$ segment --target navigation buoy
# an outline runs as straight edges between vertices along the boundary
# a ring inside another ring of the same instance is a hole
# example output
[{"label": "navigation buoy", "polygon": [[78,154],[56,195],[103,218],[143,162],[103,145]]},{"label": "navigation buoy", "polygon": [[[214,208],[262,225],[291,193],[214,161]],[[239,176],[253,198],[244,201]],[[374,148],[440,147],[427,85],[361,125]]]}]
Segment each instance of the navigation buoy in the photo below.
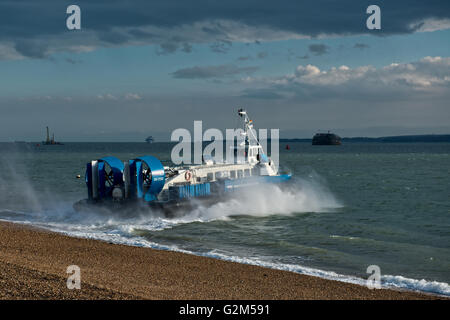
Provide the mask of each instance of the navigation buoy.
[{"label": "navigation buoy", "polygon": [[77,175],[76,178],[79,179],[81,178],[81,175]]}]

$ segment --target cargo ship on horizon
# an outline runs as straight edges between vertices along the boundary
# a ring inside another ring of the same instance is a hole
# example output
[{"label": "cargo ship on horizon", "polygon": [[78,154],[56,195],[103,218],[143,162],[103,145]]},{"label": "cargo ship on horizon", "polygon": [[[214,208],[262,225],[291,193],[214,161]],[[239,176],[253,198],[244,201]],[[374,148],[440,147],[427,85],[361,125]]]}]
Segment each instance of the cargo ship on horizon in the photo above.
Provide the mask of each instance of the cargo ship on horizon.
[{"label": "cargo ship on horizon", "polygon": [[341,138],[337,135],[329,131],[326,133],[319,133],[315,134],[312,140],[312,145],[341,145],[342,143]]}]

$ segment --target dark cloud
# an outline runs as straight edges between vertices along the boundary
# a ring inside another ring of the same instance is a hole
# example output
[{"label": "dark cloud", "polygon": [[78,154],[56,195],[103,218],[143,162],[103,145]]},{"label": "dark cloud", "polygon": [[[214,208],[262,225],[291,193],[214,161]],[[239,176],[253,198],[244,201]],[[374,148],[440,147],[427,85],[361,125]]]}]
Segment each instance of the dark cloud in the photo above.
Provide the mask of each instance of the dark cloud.
[{"label": "dark cloud", "polygon": [[135,38],[150,39],[155,38],[156,36],[155,34],[138,29],[130,29],[128,32],[128,34],[135,37]]},{"label": "dark cloud", "polygon": [[247,90],[243,90],[242,95],[241,93],[240,97],[254,99],[261,99],[265,100],[280,99],[284,97],[278,93],[277,90],[265,89],[245,89]]},{"label": "dark cloud", "polygon": [[191,44],[186,42],[181,44],[177,38],[173,38],[166,42],[160,44],[159,47],[156,52],[159,55],[165,55],[172,54],[178,51],[179,50],[185,53],[191,53],[192,51],[192,46]]},{"label": "dark cloud", "polygon": [[81,60],[70,58],[66,58],[65,60],[67,63],[74,64],[74,65],[77,64],[81,63],[83,61]]},{"label": "dark cloud", "polygon": [[[267,51],[257,52],[256,57],[258,59],[264,59],[269,56]],[[249,55],[248,55],[246,56],[241,56],[236,59],[239,61],[245,61],[254,59],[255,58]]]},{"label": "dark cloud", "polygon": [[354,48],[359,49],[363,49],[370,48],[370,46],[366,44],[362,43],[356,43],[354,46]]},{"label": "dark cloud", "polygon": [[259,52],[257,55],[257,56],[259,59],[263,59],[267,57],[268,56],[268,52],[264,51],[265,52]]},{"label": "dark cloud", "polygon": [[222,41],[218,41],[211,44],[210,47],[213,52],[218,53],[227,53],[230,49],[232,45],[233,44],[229,41],[223,40]]},{"label": "dark cloud", "polygon": [[124,34],[116,31],[112,31],[110,30],[108,31],[104,31],[98,32],[98,39],[107,43],[115,45],[119,45],[125,43],[129,40],[129,35]]},{"label": "dark cloud", "polygon": [[201,28],[202,31],[207,34],[216,38],[218,38],[226,36],[226,35],[223,30],[223,26],[219,23],[217,22],[213,22],[210,26],[206,26]]},{"label": "dark cloud", "polygon": [[[0,44],[8,45],[16,49],[18,55],[35,58],[43,58],[56,51],[77,51],[80,46],[92,48],[133,44],[154,44],[163,46],[162,52],[169,53],[176,45],[170,44],[175,33],[179,37],[175,42],[179,48],[185,43],[214,43],[211,48],[215,52],[227,52],[227,41],[236,41],[260,43],[261,41],[291,38],[300,35],[312,37],[329,34],[336,35],[368,34],[385,35],[449,28],[450,2],[437,0],[424,1],[418,0],[378,1],[382,17],[382,29],[375,33],[366,28],[366,8],[373,3],[368,0],[357,1],[345,0],[340,1],[322,0],[307,3],[295,0],[264,1],[246,0],[211,1],[207,0],[188,1],[170,0],[142,0],[126,1],[78,0],[77,5],[81,6],[82,18],[82,31],[68,31],[65,26],[66,8],[73,2],[57,0],[23,0],[0,2]],[[36,45],[35,40],[47,45]]]},{"label": "dark cloud", "polygon": [[181,50],[184,52],[189,53],[193,52],[192,51],[192,45],[191,45],[188,43],[184,43],[182,46]]},{"label": "dark cloud", "polygon": [[313,45],[309,45],[309,51],[313,54],[317,56],[323,55],[328,53],[329,51],[329,46],[322,44],[311,44]]},{"label": "dark cloud", "polygon": [[180,69],[172,73],[172,77],[180,79],[200,79],[219,78],[231,76],[241,74],[250,74],[258,70],[258,67],[240,67],[233,65],[220,65],[216,66],[197,66],[188,68]]},{"label": "dark cloud", "polygon": [[179,47],[177,43],[173,42],[165,42],[167,43],[162,43],[160,46],[160,50],[157,51],[158,54],[161,55],[171,54],[175,52]]},{"label": "dark cloud", "polygon": [[244,56],[238,57],[238,59],[236,60],[241,61],[246,61],[251,59],[251,56],[247,55],[248,56]]},{"label": "dark cloud", "polygon": [[46,57],[47,55],[47,49],[48,49],[45,43],[37,42],[39,41],[29,40],[20,40],[15,43],[15,45],[14,49],[19,53],[24,56],[26,56],[32,58],[42,59]]}]

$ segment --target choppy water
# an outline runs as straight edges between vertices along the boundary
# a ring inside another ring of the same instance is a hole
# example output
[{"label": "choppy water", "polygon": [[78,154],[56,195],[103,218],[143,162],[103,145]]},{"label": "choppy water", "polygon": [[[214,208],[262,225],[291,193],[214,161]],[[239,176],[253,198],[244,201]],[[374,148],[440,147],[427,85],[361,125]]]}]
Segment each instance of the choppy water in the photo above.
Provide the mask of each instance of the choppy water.
[{"label": "choppy water", "polygon": [[290,143],[290,150],[281,150],[281,163],[292,171],[296,181],[289,190],[281,191],[277,186],[268,186],[241,194],[235,198],[209,207],[201,207],[178,219],[166,219],[151,212],[140,216],[104,215],[97,213],[77,213],[71,208],[74,202],[86,196],[84,180],[75,178],[78,173],[84,176],[85,162],[107,155],[113,155],[123,160],[149,154],[168,161],[172,144],[116,143],[70,143],[62,146],[41,146],[13,144],[0,144],[0,219],[31,224],[72,235],[106,240],[112,242],[186,252],[223,259],[266,266],[350,282],[364,284],[368,276],[366,270],[369,265],[377,265],[381,268],[382,284],[450,295],[450,149],[450,144],[416,143],[403,144],[351,143],[341,146],[312,146],[306,143]]}]

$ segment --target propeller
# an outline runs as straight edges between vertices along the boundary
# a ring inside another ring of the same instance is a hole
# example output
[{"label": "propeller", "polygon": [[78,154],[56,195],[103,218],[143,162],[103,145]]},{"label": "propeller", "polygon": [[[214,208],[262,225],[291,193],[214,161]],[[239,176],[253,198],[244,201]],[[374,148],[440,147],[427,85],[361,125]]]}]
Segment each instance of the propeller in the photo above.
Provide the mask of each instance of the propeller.
[{"label": "propeller", "polygon": [[142,166],[142,170],[143,184],[144,188],[149,188],[152,182],[152,173],[150,169],[145,162],[144,162]]},{"label": "propeller", "polygon": [[108,187],[113,187],[114,185],[114,175],[113,171],[109,165],[106,165],[105,168],[104,173],[105,171],[105,185]]}]

